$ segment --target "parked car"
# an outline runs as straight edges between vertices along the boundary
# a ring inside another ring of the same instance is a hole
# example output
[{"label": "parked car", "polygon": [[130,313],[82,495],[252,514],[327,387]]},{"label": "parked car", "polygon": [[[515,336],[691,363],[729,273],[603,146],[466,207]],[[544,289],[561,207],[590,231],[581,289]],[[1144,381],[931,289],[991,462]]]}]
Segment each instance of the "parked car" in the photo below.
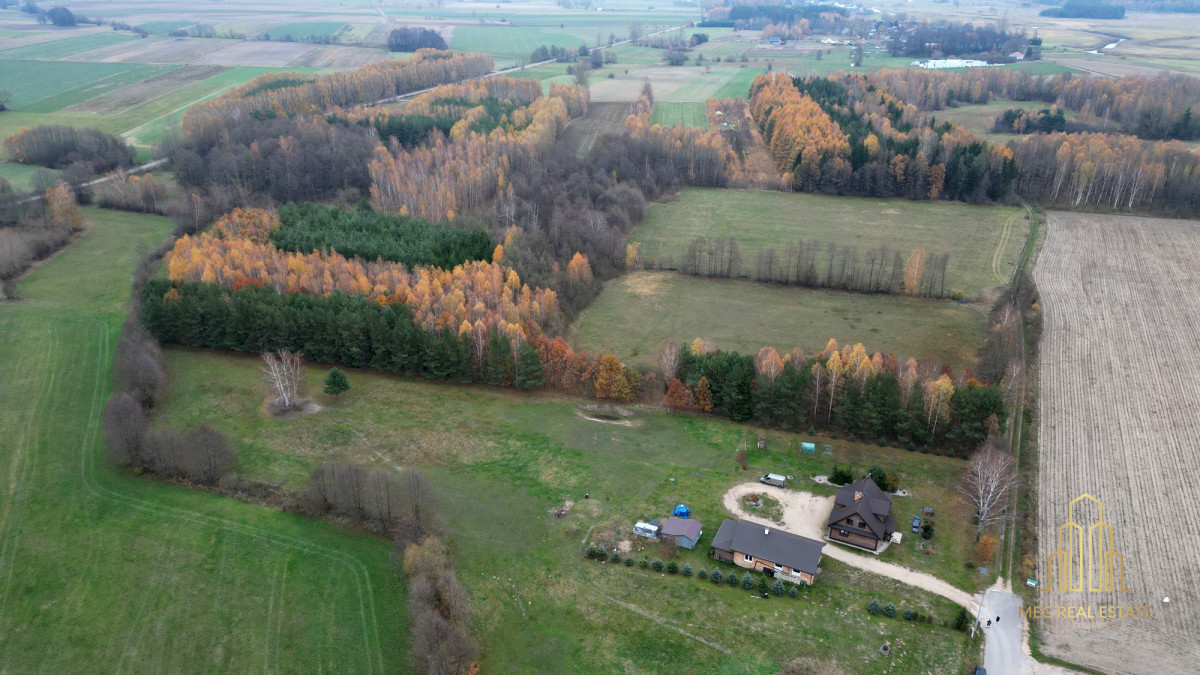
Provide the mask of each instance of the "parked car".
[{"label": "parked car", "polygon": [[760,483],[780,487],[786,487],[786,483],[787,479],[786,476],[772,473],[768,473],[760,478]]},{"label": "parked car", "polygon": [[921,522],[920,516],[914,516],[912,523],[912,533],[918,533],[920,528],[920,520]]}]

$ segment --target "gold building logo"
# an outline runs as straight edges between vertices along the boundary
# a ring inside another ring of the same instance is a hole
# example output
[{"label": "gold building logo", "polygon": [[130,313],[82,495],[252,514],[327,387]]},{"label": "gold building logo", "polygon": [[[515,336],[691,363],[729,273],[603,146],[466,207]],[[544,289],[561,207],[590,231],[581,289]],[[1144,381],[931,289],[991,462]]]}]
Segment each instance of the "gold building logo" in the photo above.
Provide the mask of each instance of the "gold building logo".
[{"label": "gold building logo", "polygon": [[[1113,543],[1113,528],[1103,520],[1103,503],[1086,492],[1070,502],[1067,522],[1058,528],[1057,550],[1048,556],[1049,581],[1042,587],[1042,591],[1126,591],[1124,575],[1124,557],[1115,550]],[[1085,506],[1084,499],[1096,505],[1097,521],[1092,525],[1076,522],[1076,506]]]}]

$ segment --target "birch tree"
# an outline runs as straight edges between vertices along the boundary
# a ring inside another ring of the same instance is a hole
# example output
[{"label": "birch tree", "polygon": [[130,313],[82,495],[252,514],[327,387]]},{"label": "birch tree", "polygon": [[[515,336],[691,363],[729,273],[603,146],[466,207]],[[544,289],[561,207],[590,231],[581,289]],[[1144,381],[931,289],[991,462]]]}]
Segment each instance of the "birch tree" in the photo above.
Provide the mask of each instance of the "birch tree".
[{"label": "birch tree", "polygon": [[676,376],[680,354],[680,346],[674,341],[666,341],[661,346],[658,358],[660,370],[664,380],[668,382]]},{"label": "birch tree", "polygon": [[264,365],[261,370],[268,389],[268,395],[271,399],[271,405],[281,412],[289,411],[295,408],[303,391],[304,380],[303,357],[286,350],[280,350],[277,354],[269,352],[262,355]]},{"label": "birch tree", "polygon": [[1012,511],[1006,508],[1019,483],[1015,460],[1005,447],[1002,439],[993,437],[988,439],[973,457],[957,488],[975,510],[977,540],[989,525],[1004,521]]}]

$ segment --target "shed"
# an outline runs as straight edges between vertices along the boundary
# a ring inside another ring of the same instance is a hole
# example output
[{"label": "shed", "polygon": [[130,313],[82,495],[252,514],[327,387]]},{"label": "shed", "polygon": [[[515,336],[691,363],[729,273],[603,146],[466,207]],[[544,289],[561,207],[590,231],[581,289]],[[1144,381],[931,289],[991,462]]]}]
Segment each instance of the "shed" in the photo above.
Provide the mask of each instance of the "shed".
[{"label": "shed", "polygon": [[634,530],[634,534],[652,539],[658,539],[659,530],[658,527],[649,523],[639,521],[635,525]]},{"label": "shed", "polygon": [[693,549],[702,535],[702,524],[696,520],[671,517],[663,526],[661,531],[663,535],[673,537],[676,545],[688,549]]}]

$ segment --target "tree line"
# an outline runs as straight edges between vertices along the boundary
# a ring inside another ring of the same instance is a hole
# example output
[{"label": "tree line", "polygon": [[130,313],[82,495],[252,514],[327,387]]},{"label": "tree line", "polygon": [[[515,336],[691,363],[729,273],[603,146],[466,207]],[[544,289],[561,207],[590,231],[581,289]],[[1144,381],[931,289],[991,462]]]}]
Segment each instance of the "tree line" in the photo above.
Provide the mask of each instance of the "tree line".
[{"label": "tree line", "polygon": [[[1066,110],[1077,111],[1086,119],[1100,118],[1105,128],[1092,130],[1112,130],[1156,140],[1200,138],[1200,122],[1194,109],[1200,99],[1200,80],[1180,75],[1151,77],[1129,76],[1118,78],[1098,78],[1069,73],[1053,75],[1037,75],[1020,71],[973,67],[963,72],[923,70],[918,69],[884,70],[864,76],[867,83],[886,90],[903,102],[902,122],[920,126],[924,121],[921,112],[934,112],[956,104],[986,104],[994,98],[1025,102],[1037,101]],[[841,79],[864,77],[841,75]]]},{"label": "tree line", "polygon": [[37,261],[45,259],[66,245],[74,235],[83,229],[83,218],[70,187],[61,181],[47,191],[39,213],[19,214],[15,211],[2,209],[5,193],[0,189],[0,216],[6,217],[11,215],[15,219],[12,225],[0,226],[0,299],[15,299],[19,297],[17,278],[26,271]]},{"label": "tree line", "polygon": [[697,237],[689,243],[684,254],[677,259],[650,261],[657,268],[678,270],[686,274],[715,278],[747,278],[759,282],[869,293],[903,293],[939,298],[947,296],[946,273],[950,254],[927,255],[923,248],[914,249],[906,255],[885,246],[866,250],[861,256],[854,246],[823,245],[817,240],[789,242],[780,249],[770,246],[757,252],[753,260],[744,260],[736,238],[713,238]]},{"label": "tree line", "polygon": [[1043,9],[1039,14],[1040,16],[1064,18],[1085,18],[1117,20],[1125,17],[1125,7],[1096,0],[1068,0],[1060,6]]},{"label": "tree line", "polygon": [[769,347],[752,356],[719,350],[699,338],[688,347],[666,342],[659,355],[660,373],[667,384],[663,404],[672,409],[694,409],[764,426],[798,431],[809,425],[847,433],[866,441],[946,445],[964,456],[1003,426],[1007,409],[998,386],[981,383],[967,371],[956,375],[948,368],[910,359],[902,363],[895,355],[867,352],[860,343],[839,348],[833,339],[821,353],[807,357],[799,347],[784,355]]},{"label": "tree line", "polygon": [[1000,26],[993,24],[976,25],[969,23],[939,21],[935,23],[922,21],[914,24],[905,24],[894,29],[888,29],[887,49],[892,56],[923,58],[939,55],[951,55],[965,58],[978,57],[1000,57],[1014,50],[1024,52],[1027,45],[1024,37],[1008,33]]}]

